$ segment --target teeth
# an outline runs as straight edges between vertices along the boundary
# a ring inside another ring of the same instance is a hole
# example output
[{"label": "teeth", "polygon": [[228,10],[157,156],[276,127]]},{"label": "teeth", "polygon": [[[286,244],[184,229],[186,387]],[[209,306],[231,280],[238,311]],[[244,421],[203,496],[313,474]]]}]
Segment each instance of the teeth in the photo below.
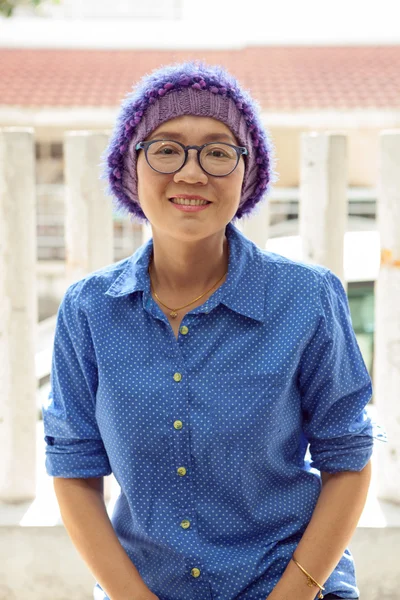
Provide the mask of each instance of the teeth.
[{"label": "teeth", "polygon": [[193,199],[179,198],[175,197],[177,198],[172,198],[171,201],[176,204],[183,205],[191,205],[193,206],[204,205],[208,203],[207,201],[198,199]]}]

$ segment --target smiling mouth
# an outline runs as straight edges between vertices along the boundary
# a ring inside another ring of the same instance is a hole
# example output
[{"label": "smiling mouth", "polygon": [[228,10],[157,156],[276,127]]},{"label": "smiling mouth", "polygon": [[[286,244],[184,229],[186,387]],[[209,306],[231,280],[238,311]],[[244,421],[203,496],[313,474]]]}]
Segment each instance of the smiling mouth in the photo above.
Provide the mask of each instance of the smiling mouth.
[{"label": "smiling mouth", "polygon": [[175,204],[191,206],[200,206],[210,204],[210,202],[206,200],[198,199],[193,199],[174,197],[175,198],[170,198],[169,201]]}]

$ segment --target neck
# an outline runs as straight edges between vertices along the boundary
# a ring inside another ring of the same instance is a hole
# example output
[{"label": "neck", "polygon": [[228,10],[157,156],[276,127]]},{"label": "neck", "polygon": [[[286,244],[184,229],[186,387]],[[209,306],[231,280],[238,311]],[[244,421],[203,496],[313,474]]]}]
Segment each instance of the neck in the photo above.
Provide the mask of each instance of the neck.
[{"label": "neck", "polygon": [[151,266],[151,280],[156,293],[172,299],[177,293],[181,298],[186,294],[192,297],[204,292],[228,271],[229,248],[224,230],[204,239],[192,242],[185,242],[172,238],[166,238],[153,232],[153,258]]}]

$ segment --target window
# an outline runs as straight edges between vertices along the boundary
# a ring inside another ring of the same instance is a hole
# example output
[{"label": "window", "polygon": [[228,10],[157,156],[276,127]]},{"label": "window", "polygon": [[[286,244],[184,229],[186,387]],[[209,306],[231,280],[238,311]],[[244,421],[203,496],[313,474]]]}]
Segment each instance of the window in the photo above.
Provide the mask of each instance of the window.
[{"label": "window", "polygon": [[373,374],[374,340],[375,321],[374,312],[374,282],[350,282],[347,287],[347,291],[353,327],[359,346],[370,375],[372,378]]},{"label": "window", "polygon": [[63,157],[63,144],[58,142],[56,142],[50,144],[50,154],[51,158],[58,159],[64,158]]}]

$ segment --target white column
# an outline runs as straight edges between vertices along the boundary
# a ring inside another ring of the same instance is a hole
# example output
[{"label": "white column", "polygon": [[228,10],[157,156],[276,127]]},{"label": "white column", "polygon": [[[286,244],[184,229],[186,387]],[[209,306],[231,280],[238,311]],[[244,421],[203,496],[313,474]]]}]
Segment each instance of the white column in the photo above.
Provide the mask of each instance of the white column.
[{"label": "white column", "polygon": [[299,214],[299,233],[302,240],[303,250],[303,260],[309,263],[320,264],[332,270],[341,280],[344,286],[344,236],[347,226],[347,139],[345,135],[334,133],[321,133],[313,132],[301,134],[301,162],[300,185]]},{"label": "white column", "polygon": [[259,205],[254,208],[257,212],[249,217],[246,214],[239,222],[241,225],[242,233],[252,241],[258,245],[261,249],[265,250],[266,243],[268,238],[270,215],[269,202],[264,199],[260,201]]},{"label": "white column", "polygon": [[33,499],[36,491],[36,425],[38,417],[36,406],[35,341],[38,313],[36,287],[36,206],[35,183],[35,153],[33,129],[27,128],[0,128],[0,457],[0,498],[1,502],[16,503]]},{"label": "white column", "polygon": [[388,435],[388,444],[376,442],[376,447],[378,462],[378,495],[383,499],[400,503],[400,165],[400,130],[382,131],[380,137],[380,156],[377,212],[381,246],[381,265],[379,275],[375,285],[375,327],[374,398],[377,408],[377,420],[386,428]]},{"label": "white column", "polygon": [[108,141],[108,134],[103,132],[77,131],[70,131],[65,134],[64,146],[65,150],[66,216],[65,221],[66,267],[66,276],[68,284],[73,282],[96,270],[113,262],[113,228],[112,205],[110,198],[106,196],[103,183],[100,179],[100,159]]}]

